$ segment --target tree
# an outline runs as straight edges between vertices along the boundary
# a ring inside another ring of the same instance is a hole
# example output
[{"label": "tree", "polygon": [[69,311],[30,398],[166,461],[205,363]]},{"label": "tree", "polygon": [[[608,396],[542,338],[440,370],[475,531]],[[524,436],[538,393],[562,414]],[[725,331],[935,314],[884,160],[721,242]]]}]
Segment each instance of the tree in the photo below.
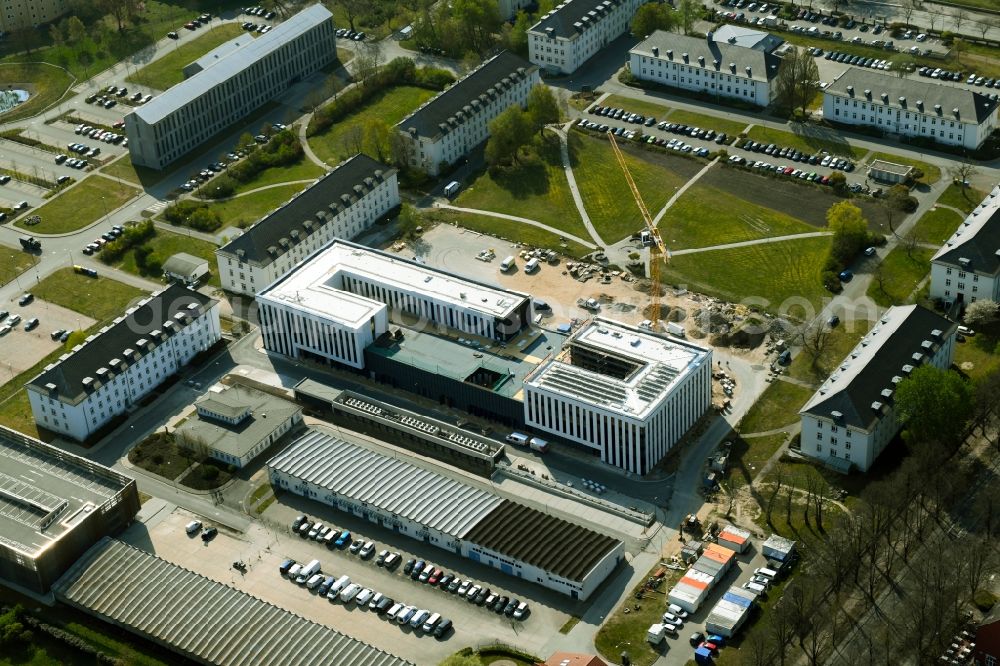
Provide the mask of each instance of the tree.
[{"label": "tree", "polygon": [[952,13],[952,17],[955,24],[955,31],[958,32],[961,30],[961,26],[963,22],[967,20],[969,16],[968,12],[963,9],[958,9]]},{"label": "tree", "polygon": [[352,70],[357,80],[363,85],[367,84],[378,72],[382,57],[381,50],[376,42],[363,42],[362,48],[357,51],[352,62],[353,66]]},{"label": "tree", "polygon": [[885,216],[888,227],[891,233],[899,237],[894,227],[894,222],[900,215],[904,215],[910,212],[916,208],[916,200],[910,196],[908,188],[904,185],[900,184],[890,188],[880,200],[881,207]]},{"label": "tree", "polygon": [[929,365],[924,365],[917,368],[906,378],[899,382],[894,395],[897,414],[905,422],[910,433],[917,441],[956,444],[963,434],[965,424],[972,415],[973,404],[971,384],[959,374],[950,370],[945,370]]},{"label": "tree", "polygon": [[963,196],[968,200],[967,190],[969,186],[969,182],[971,178],[979,173],[978,167],[968,162],[956,162],[954,165],[948,168],[948,172],[954,183],[962,189]]},{"label": "tree", "polygon": [[978,24],[978,29],[981,33],[981,37],[984,41],[986,38],[986,34],[991,28],[995,27],[991,21],[985,20]]},{"label": "tree", "polygon": [[401,168],[410,166],[414,156],[414,144],[399,132],[393,131],[389,137],[389,149],[394,164]]},{"label": "tree", "polygon": [[346,153],[353,155],[363,152],[364,144],[364,128],[359,124],[354,124],[346,129],[341,140]]},{"label": "tree", "polygon": [[115,18],[119,32],[124,32],[126,19],[130,18],[135,8],[134,3],[129,0],[99,0],[98,5],[106,14],[110,14]]},{"label": "tree", "polygon": [[680,16],[665,3],[648,3],[639,7],[631,22],[631,33],[638,38],[643,38],[658,30],[675,31],[680,24]]},{"label": "tree", "polygon": [[71,44],[78,44],[86,38],[87,32],[83,22],[75,15],[69,18],[67,22],[66,28],[68,40]]},{"label": "tree", "polygon": [[391,151],[390,136],[392,131],[387,123],[381,118],[370,117],[366,120],[364,128],[365,142],[368,146],[369,154],[376,158],[379,162],[384,162],[388,161]]},{"label": "tree", "polygon": [[967,306],[963,319],[964,323],[973,328],[984,328],[1000,320],[1000,306],[997,302],[987,299],[981,299]]},{"label": "tree", "polygon": [[829,345],[831,329],[821,319],[817,319],[807,326],[800,328],[795,334],[793,338],[802,348],[805,353],[809,356],[812,369],[818,369],[819,360]]},{"label": "tree", "polygon": [[527,102],[527,113],[534,129],[541,134],[546,125],[559,122],[560,116],[560,111],[558,103],[552,89],[542,83],[533,87],[529,94]]},{"label": "tree", "polygon": [[700,0],[680,0],[678,8],[679,22],[685,35],[690,34],[695,23],[701,18],[704,8]]},{"label": "tree", "polygon": [[514,106],[509,108],[489,123],[490,136],[485,151],[486,162],[491,166],[511,163],[518,164],[518,151],[525,145],[530,142],[533,131],[528,115],[518,107]]},{"label": "tree", "polygon": [[869,238],[867,227],[867,222],[862,213],[861,209],[849,201],[842,201],[831,206],[826,215],[828,227],[833,234],[833,240],[831,250],[832,255],[844,264],[850,263],[864,247]]},{"label": "tree", "polygon": [[55,45],[60,46],[64,44],[65,40],[65,36],[63,32],[60,28],[58,24],[54,23],[50,25],[49,32],[50,37]]},{"label": "tree", "polygon": [[915,62],[912,56],[907,53],[901,53],[891,59],[891,69],[898,77],[903,78],[911,71]]},{"label": "tree", "polygon": [[804,114],[815,92],[816,82],[819,78],[818,69],[814,58],[806,54],[804,50],[792,47],[783,57],[778,70],[776,83],[778,99],[786,105],[790,116],[798,109]]},{"label": "tree", "polygon": [[451,16],[458,31],[458,36],[463,46],[483,55],[494,45],[494,34],[499,33],[503,20],[499,12],[499,4],[493,0],[452,0],[450,7]]},{"label": "tree", "polygon": [[903,0],[899,7],[907,27],[910,27],[910,22],[914,12],[917,8],[918,4],[918,0]]},{"label": "tree", "polygon": [[525,57],[528,55],[528,37],[527,32],[535,23],[533,15],[523,11],[519,11],[511,30],[506,33],[506,42],[508,49]]},{"label": "tree", "polygon": [[940,9],[938,9],[936,5],[933,5],[925,10],[928,16],[928,21],[931,32],[934,32],[937,21],[941,19],[942,17]]}]

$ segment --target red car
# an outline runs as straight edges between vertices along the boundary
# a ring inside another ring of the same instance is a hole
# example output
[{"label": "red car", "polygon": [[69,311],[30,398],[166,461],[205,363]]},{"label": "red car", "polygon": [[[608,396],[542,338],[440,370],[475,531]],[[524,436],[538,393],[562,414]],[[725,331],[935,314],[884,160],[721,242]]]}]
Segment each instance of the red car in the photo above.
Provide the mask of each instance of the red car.
[{"label": "red car", "polygon": [[435,568],[429,577],[427,582],[431,585],[436,585],[439,581],[442,575],[443,575],[443,571],[439,569]]}]

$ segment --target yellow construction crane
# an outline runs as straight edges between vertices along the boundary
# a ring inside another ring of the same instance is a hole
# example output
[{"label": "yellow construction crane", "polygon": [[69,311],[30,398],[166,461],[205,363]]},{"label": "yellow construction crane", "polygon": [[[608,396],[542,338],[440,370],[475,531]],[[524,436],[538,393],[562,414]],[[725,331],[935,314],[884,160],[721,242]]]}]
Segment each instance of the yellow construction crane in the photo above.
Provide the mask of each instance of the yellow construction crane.
[{"label": "yellow construction crane", "polygon": [[669,257],[669,253],[655,224],[628,169],[624,156],[616,142],[614,134],[609,130],[608,135],[613,150],[630,188],[633,196],[639,208],[646,227],[653,241],[650,250],[650,276],[652,283],[650,292],[652,316],[650,318],[654,332],[659,330],[660,304],[660,264],[661,258],[665,265]]}]

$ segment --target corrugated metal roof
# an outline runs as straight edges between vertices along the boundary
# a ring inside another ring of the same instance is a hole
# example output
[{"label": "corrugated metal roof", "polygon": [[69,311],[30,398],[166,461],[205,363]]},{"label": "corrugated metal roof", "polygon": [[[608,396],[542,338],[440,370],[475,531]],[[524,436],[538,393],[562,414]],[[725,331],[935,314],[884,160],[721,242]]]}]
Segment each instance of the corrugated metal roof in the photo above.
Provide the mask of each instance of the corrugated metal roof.
[{"label": "corrugated metal roof", "polygon": [[105,538],[84,555],[60,580],[54,589],[58,598],[144,637],[169,646],[180,654],[206,664],[250,666],[254,665],[309,666],[320,663],[356,666],[407,666],[409,662],[235,589],[202,576],[117,540]]},{"label": "corrugated metal roof", "polygon": [[330,490],[356,501],[366,503],[414,522],[462,539],[468,531],[502,503],[502,499],[485,491],[404,461],[389,457],[358,445],[352,444],[320,430],[310,430],[269,462],[268,466],[293,477]]},{"label": "corrugated metal roof", "polygon": [[721,531],[719,535],[719,539],[724,539],[732,543],[741,544],[741,545],[750,539],[751,535],[749,531],[730,525],[726,525]]}]

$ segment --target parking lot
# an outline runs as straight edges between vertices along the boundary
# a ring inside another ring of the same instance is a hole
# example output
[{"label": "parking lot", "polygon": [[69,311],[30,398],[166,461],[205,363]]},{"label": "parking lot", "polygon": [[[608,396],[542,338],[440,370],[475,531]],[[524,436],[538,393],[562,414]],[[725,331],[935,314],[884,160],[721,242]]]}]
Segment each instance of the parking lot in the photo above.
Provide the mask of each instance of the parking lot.
[{"label": "parking lot", "polygon": [[[196,535],[186,536],[184,527],[193,517],[182,510],[162,511],[144,524],[136,523],[121,538],[164,559],[221,582],[226,583],[286,609],[421,664],[437,663],[462,647],[496,639],[537,652],[569,617],[552,604],[564,598],[428,545],[417,554],[405,549],[420,545],[406,537],[392,533],[299,498],[290,497],[288,506],[277,502],[265,512],[266,524],[254,523],[245,535],[231,534],[224,529],[207,545]],[[390,572],[376,566],[374,558],[364,561],[346,550],[331,550],[313,541],[290,535],[289,525],[294,517],[308,507],[309,515],[377,542],[377,551],[386,548],[400,552],[404,560],[415,556],[441,567],[499,591],[493,583],[505,583],[501,593],[523,599],[531,605],[531,614],[519,623],[443,591],[402,576],[402,565]],[[441,641],[394,623],[352,603],[331,602],[285,578],[279,574],[279,566],[286,557],[302,563],[318,558],[326,575],[349,575],[352,581],[408,604],[442,614],[454,622],[455,632]],[[247,571],[243,575],[231,566],[236,560],[246,563]],[[528,596],[532,587],[539,593]]]},{"label": "parking lot", "polygon": [[[51,333],[59,329],[70,330],[84,329],[94,324],[94,320],[62,307],[37,299],[25,306],[19,306],[16,298],[9,302],[0,304],[0,310],[10,313],[0,321],[0,327],[7,325],[16,314],[21,320],[7,333],[0,338],[0,382],[6,381],[31,367],[48,354],[63,345],[51,338]],[[26,290],[30,290],[30,284],[34,279],[29,272],[21,276],[19,280]],[[31,331],[24,331],[24,323],[33,318],[39,319],[39,325]]]}]

